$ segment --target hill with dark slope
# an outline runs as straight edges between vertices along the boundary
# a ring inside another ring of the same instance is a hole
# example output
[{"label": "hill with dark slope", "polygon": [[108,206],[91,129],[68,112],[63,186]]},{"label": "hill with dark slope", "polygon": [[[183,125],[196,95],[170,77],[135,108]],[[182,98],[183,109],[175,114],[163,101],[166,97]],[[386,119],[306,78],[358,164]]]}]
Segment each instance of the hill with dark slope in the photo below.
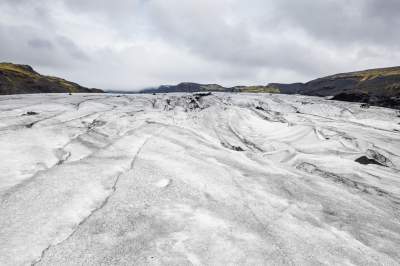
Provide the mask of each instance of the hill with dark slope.
[{"label": "hill with dark slope", "polygon": [[[336,100],[367,103],[373,105],[400,109],[400,67],[391,67],[389,68],[382,68],[346,73],[342,73],[312,80],[299,86],[293,93],[311,96],[335,96],[331,99]],[[292,93],[284,90],[288,84],[279,84],[275,86],[283,93]]]},{"label": "hill with dark slope", "polygon": [[368,70],[332,75],[307,82],[301,90],[302,94],[322,96],[330,96],[337,95],[341,93],[367,94],[371,95],[392,97],[400,95],[400,67],[393,67],[389,68],[372,69]]},{"label": "hill with dark slope", "polygon": [[46,93],[101,93],[104,91],[97,89],[90,89],[60,78],[42,75],[35,71],[31,66],[8,63],[0,63],[0,95],[17,94]]}]

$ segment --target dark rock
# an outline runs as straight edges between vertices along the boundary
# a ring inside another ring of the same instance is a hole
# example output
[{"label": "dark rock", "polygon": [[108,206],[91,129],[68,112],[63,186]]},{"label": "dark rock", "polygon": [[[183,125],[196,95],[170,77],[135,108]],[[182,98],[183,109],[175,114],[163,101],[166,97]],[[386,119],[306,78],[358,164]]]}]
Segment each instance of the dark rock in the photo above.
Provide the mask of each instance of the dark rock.
[{"label": "dark rock", "polygon": [[235,151],[244,151],[244,149],[239,146],[232,146],[231,149]]},{"label": "dark rock", "polygon": [[352,93],[341,93],[336,95],[330,100],[335,100],[353,102],[359,102],[368,103],[370,98],[370,96],[366,94]]},{"label": "dark rock", "polygon": [[224,147],[232,150],[235,151],[243,152],[244,150],[243,148],[239,146],[235,146],[225,142],[221,142],[222,146],[224,146]]},{"label": "dark rock", "polygon": [[38,113],[37,112],[29,111],[25,114],[23,115],[29,116],[38,115]]},{"label": "dark rock", "polygon": [[384,166],[384,165],[380,163],[373,159],[371,159],[365,156],[362,156],[355,160],[358,163],[365,165],[373,164],[377,165]]},{"label": "dark rock", "polygon": [[363,108],[369,108],[371,105],[376,106],[387,107],[389,108],[400,109],[400,98],[398,97],[394,97],[380,96],[374,95],[372,96],[367,94],[361,93],[341,93],[339,94],[334,96],[331,100],[335,100],[353,102],[360,102],[364,103],[360,106]]},{"label": "dark rock", "polygon": [[197,93],[193,94],[194,96],[199,98],[208,96],[212,95],[212,92],[208,92],[204,93]]}]

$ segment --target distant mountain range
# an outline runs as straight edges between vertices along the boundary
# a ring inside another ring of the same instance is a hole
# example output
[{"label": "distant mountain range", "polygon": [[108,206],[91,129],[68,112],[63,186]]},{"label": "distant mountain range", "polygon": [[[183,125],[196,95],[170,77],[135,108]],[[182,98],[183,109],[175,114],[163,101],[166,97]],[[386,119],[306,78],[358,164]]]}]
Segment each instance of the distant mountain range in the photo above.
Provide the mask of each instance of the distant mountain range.
[{"label": "distant mountain range", "polygon": [[0,95],[15,94],[47,93],[101,93],[104,91],[97,89],[91,89],[81,86],[80,85],[57,77],[45,76],[38,73],[29,65],[22,65],[10,63],[0,63]]},{"label": "distant mountain range", "polygon": [[390,67],[338,74],[316,79],[305,83],[294,83],[290,84],[276,83],[271,83],[267,85],[253,86],[245,86],[225,87],[215,84],[181,83],[177,85],[163,85],[157,88],[145,89],[140,92],[145,93],[191,92],[207,91],[224,92],[268,93],[299,94],[313,96],[333,96],[333,100],[338,100],[360,102],[373,105],[395,108],[400,109],[400,67]]},{"label": "distant mountain range", "polygon": [[268,85],[264,86],[263,85],[249,86],[224,87],[220,85],[216,84],[201,84],[188,82],[184,82],[177,85],[163,85],[157,88],[150,88],[139,91],[142,93],[160,93],[183,92],[189,92],[187,93],[204,91],[211,92],[239,92],[260,93],[280,93],[279,89]]},{"label": "distant mountain range", "polygon": [[[202,84],[186,82],[175,85],[163,85],[156,88],[151,88],[140,91],[139,93],[201,92],[231,92],[254,93],[271,93],[298,94],[312,96],[332,96],[332,100],[339,100],[365,103],[364,106],[373,105],[400,109],[400,67],[392,67],[388,68],[381,68],[333,75],[313,80],[306,83],[294,83],[290,84],[278,83],[272,83],[265,85],[224,87],[217,84]],[[29,65],[22,65],[10,63],[0,63],[0,95],[13,94],[48,93],[102,93],[102,90],[83,87],[76,83],[60,78],[42,75],[37,72]],[[120,90],[118,93],[127,93]]]}]

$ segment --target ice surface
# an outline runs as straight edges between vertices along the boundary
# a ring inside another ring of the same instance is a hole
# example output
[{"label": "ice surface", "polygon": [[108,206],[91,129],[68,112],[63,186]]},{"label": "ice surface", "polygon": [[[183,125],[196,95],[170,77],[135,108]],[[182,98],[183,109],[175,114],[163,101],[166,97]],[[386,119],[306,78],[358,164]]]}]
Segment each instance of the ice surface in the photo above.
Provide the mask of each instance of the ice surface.
[{"label": "ice surface", "polygon": [[[214,94],[209,96],[190,94],[128,95],[79,94],[73,96],[61,94],[0,96],[0,265],[291,265],[400,265],[400,114],[390,109],[372,107],[364,110],[358,104],[330,101],[313,97],[263,94]],[[361,164],[356,160],[364,156],[379,164]]]}]

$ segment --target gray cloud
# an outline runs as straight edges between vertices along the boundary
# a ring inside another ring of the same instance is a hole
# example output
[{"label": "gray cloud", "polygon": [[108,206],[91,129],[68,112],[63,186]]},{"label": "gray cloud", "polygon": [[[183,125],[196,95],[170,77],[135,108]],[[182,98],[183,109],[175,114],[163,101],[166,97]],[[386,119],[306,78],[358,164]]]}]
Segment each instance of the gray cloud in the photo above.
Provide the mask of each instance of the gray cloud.
[{"label": "gray cloud", "polygon": [[43,49],[52,50],[54,47],[52,43],[50,41],[39,38],[35,38],[28,41],[28,45],[35,49]]},{"label": "gray cloud", "polygon": [[304,81],[321,75],[366,68],[398,65],[400,58],[399,46],[400,36],[397,32],[400,27],[400,2],[396,0],[328,0],[324,1],[306,0],[293,1],[287,0],[254,0],[246,3],[239,0],[168,0],[120,0],[116,1],[100,0],[79,1],[75,0],[5,0],[0,3],[3,15],[0,19],[0,57],[4,60],[31,64],[40,70],[72,79],[85,85],[117,89],[137,89],[148,86],[184,81],[217,82],[225,85]]},{"label": "gray cloud", "polygon": [[315,1],[311,0],[295,1],[284,0],[280,1],[276,1],[275,10],[275,19],[281,23],[285,24],[289,27],[298,27],[303,29],[315,38],[331,42],[338,45],[343,44],[345,45],[354,44],[362,45],[363,43],[379,45],[393,45],[397,46],[400,37],[397,33],[400,25],[400,19],[399,15],[400,5],[400,1],[360,0],[352,0],[354,1],[341,0]]},{"label": "gray cloud", "polygon": [[62,36],[57,36],[56,39],[56,41],[60,48],[64,50],[67,54],[75,59],[80,60],[86,61],[89,60],[89,56],[74,43],[73,41],[66,37]]}]

